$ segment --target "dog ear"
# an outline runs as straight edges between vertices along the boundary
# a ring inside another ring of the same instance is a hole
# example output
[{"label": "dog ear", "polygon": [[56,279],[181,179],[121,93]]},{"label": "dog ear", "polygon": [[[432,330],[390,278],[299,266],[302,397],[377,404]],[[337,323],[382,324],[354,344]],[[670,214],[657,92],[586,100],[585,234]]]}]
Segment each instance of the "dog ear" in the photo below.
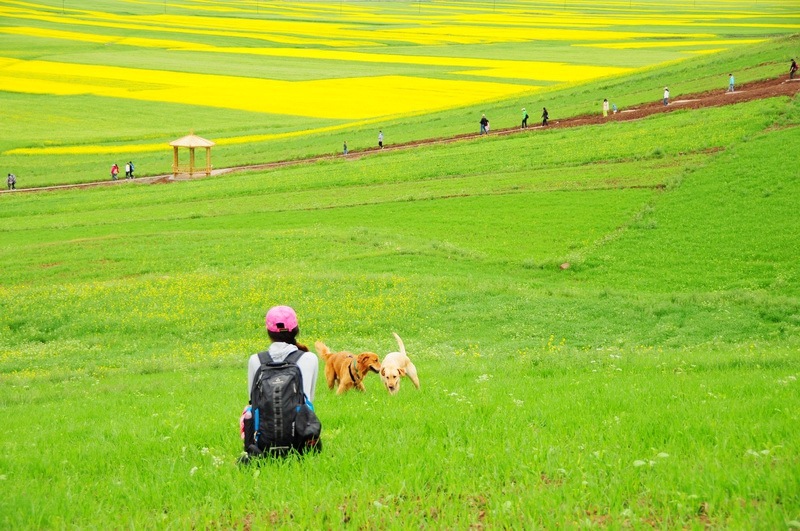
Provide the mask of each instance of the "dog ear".
[{"label": "dog ear", "polygon": [[399,374],[399,377],[401,377],[405,376],[406,372],[404,368],[399,368],[398,370]]},{"label": "dog ear", "polygon": [[385,376],[385,368],[382,367],[380,370],[380,372],[381,376]]}]

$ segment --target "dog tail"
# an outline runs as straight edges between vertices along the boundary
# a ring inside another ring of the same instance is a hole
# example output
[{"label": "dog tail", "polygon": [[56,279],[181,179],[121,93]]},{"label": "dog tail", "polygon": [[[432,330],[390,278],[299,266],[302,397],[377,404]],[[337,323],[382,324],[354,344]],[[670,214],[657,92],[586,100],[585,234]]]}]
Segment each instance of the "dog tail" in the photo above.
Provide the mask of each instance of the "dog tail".
[{"label": "dog tail", "polygon": [[402,340],[397,333],[393,332],[392,332],[397,341],[398,345],[399,345],[400,353],[404,355],[405,356],[407,355],[406,352],[403,341]]},{"label": "dog tail", "polygon": [[315,346],[318,354],[319,354],[323,361],[327,362],[331,355],[332,354],[329,348],[325,344],[320,341],[316,341]]}]

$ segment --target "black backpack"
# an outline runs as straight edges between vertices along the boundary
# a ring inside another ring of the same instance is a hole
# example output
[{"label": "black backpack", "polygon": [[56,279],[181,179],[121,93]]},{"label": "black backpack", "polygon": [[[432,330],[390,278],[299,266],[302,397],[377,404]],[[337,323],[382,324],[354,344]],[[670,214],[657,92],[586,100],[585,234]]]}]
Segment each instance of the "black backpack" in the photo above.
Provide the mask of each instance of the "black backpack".
[{"label": "black backpack", "polygon": [[245,422],[245,450],[250,456],[267,455],[283,456],[293,451],[301,453],[321,450],[321,423],[304,395],[302,374],[296,362],[305,353],[298,350],[291,354],[282,362],[275,362],[267,351],[258,354],[261,365],[255,374],[250,399],[253,418]]}]

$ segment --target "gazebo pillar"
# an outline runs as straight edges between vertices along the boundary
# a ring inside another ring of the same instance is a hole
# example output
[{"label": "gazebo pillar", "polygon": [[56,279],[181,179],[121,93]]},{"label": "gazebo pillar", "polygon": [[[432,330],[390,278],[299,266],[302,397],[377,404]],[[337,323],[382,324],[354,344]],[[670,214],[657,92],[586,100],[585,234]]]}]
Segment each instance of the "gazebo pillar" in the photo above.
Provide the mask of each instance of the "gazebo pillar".
[{"label": "gazebo pillar", "polygon": [[173,169],[173,177],[177,177],[177,175],[179,171],[179,160],[178,147],[174,145]]},{"label": "gazebo pillar", "polygon": [[190,179],[193,175],[195,163],[195,150],[194,146],[189,148],[190,156],[189,169],[189,173]]},{"label": "gazebo pillar", "polygon": [[210,176],[211,172],[211,149],[210,147],[206,147],[206,176]]}]

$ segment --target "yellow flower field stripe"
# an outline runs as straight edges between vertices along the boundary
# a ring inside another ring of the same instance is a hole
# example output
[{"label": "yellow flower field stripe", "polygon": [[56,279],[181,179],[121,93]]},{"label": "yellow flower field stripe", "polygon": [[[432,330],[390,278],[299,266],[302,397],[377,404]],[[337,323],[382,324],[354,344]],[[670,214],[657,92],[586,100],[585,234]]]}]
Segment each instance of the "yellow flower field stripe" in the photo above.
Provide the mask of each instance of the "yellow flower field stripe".
[{"label": "yellow flower field stripe", "polygon": [[665,47],[678,47],[689,46],[693,47],[726,45],[726,46],[757,43],[765,41],[767,39],[732,39],[728,40],[687,41],[630,42],[576,44],[573,46],[584,47],[590,47],[614,49],[660,48]]},{"label": "yellow flower field stripe", "polygon": [[[166,141],[158,143],[115,145],[94,145],[60,146],[33,148],[17,148],[3,152],[2,155],[62,155],[91,154],[139,153],[165,151],[171,149]],[[281,133],[269,134],[251,135],[214,139],[218,146],[243,144],[289,138],[311,134],[331,132],[348,128],[372,124],[384,121],[386,117],[374,119],[357,121],[325,127]]]},{"label": "yellow flower field stripe", "polygon": [[[605,30],[528,27],[505,27],[494,31],[490,28],[479,26],[460,26],[449,25],[382,31],[376,38],[401,42],[412,42],[416,44],[436,45],[459,44],[486,44],[500,42],[527,42],[537,40],[566,42],[587,41],[615,41],[633,39],[662,38],[680,38],[685,36],[680,34],[645,32],[629,32]],[[714,34],[695,34],[692,38],[715,38]]]},{"label": "yellow flower field stripe", "polygon": [[[238,30],[214,30],[197,27],[200,17],[181,17],[164,15],[123,17],[99,12],[87,20],[61,17],[53,14],[5,9],[0,6],[0,18],[5,17],[47,22],[63,25],[89,26],[107,29],[111,28],[116,29],[150,31],[222,37],[232,37],[245,38],[287,45],[316,45],[342,47],[369,46],[384,46],[374,40],[374,36],[366,31],[354,36],[359,40],[346,39],[344,30],[337,32],[335,27],[325,27],[319,24],[257,21],[257,31],[238,31],[244,27],[249,27],[253,24],[244,24],[233,27]],[[316,37],[323,31],[330,34],[331,38],[322,38]],[[224,21],[228,24],[232,24],[236,21]]]},{"label": "yellow flower field stripe", "polygon": [[[549,12],[546,17],[532,16],[524,11],[512,15],[512,11],[508,10],[503,14],[462,14],[454,19],[460,23],[478,26],[520,26],[538,32],[540,28],[560,28],[564,29],[575,28],[603,29],[622,26],[645,27],[684,27],[688,26],[703,27],[726,27],[775,28],[789,29],[798,28],[797,20],[799,15],[789,16],[772,15],[764,16],[758,10],[743,14],[728,14],[688,13],[684,15],[647,16],[615,13],[614,15],[589,15],[579,12],[564,13],[560,12]],[[757,19],[763,16],[770,21],[741,23],[734,21],[742,19]],[[776,23],[771,21],[780,18],[794,19],[784,23]],[[691,36],[681,32],[680,36]]]},{"label": "yellow flower field stripe", "polygon": [[35,28],[0,28],[0,33],[8,33],[40,37],[80,41],[188,51],[197,51],[251,55],[390,64],[408,64],[447,67],[454,67],[452,73],[475,76],[559,82],[571,82],[610,76],[629,72],[630,68],[579,65],[539,61],[522,61],[381,54],[329,50],[286,48],[229,48],[163,39],[150,39],[138,37],[122,38],[92,34]]},{"label": "yellow flower field stripe", "polygon": [[[714,34],[697,34],[689,35],[665,33],[612,31],[606,28],[613,23],[612,17],[591,22],[601,31],[590,29],[569,29],[566,21],[551,23],[532,17],[528,20],[509,16],[502,19],[508,25],[493,32],[480,18],[466,24],[452,24],[448,18],[439,22],[431,21],[402,29],[364,29],[357,25],[344,23],[338,24],[273,20],[258,20],[169,15],[137,16],[122,17],[99,12],[84,12],[82,19],[60,17],[52,14],[0,8],[0,14],[62,24],[85,25],[108,28],[195,34],[202,35],[250,38],[284,44],[322,45],[334,47],[383,46],[387,43],[410,43],[420,45],[472,44],[499,42],[527,42],[535,40],[573,41],[623,40],[653,38],[715,38]],[[683,26],[687,21],[676,21]],[[543,27],[553,23],[556,27]]]},{"label": "yellow flower field stripe", "polygon": [[531,86],[475,81],[454,81],[401,76],[381,76],[292,82],[228,76],[39,61],[26,61],[0,58],[0,85],[5,91],[39,94],[84,94],[149,101],[190,104],[255,112],[335,119],[359,119],[424,111],[433,111],[502,98],[529,91]]}]

